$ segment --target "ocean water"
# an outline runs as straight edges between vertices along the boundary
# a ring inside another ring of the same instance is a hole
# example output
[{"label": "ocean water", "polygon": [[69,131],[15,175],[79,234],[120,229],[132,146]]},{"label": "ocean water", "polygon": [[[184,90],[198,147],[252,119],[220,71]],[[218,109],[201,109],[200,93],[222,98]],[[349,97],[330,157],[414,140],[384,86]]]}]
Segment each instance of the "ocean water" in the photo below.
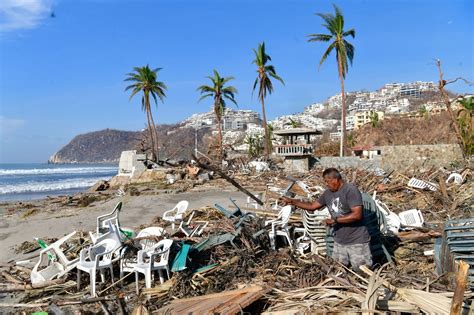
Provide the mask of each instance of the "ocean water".
[{"label": "ocean water", "polygon": [[47,196],[70,195],[86,190],[95,184],[98,180],[108,180],[118,173],[118,165],[90,164],[75,164],[61,165],[33,163],[35,164],[0,164],[0,201],[25,200],[41,199]]}]

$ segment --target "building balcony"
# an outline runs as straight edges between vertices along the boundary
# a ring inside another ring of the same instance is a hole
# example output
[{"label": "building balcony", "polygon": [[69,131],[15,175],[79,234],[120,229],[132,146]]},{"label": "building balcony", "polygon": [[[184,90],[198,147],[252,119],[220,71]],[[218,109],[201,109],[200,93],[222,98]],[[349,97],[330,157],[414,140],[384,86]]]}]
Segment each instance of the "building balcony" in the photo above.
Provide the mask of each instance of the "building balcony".
[{"label": "building balcony", "polygon": [[311,144],[292,144],[288,145],[274,145],[273,147],[273,151],[276,155],[285,156],[308,156],[312,155],[314,148],[315,147]]}]

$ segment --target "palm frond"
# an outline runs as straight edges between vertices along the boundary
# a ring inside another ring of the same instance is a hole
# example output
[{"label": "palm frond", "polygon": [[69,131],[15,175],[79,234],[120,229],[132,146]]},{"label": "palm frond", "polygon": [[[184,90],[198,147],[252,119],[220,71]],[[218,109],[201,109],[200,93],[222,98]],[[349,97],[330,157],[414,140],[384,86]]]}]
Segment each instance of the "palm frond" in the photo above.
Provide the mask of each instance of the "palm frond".
[{"label": "palm frond", "polygon": [[343,32],[343,36],[345,37],[348,36],[352,36],[352,38],[355,38],[355,29],[353,28],[347,31]]},{"label": "palm frond", "polygon": [[306,36],[310,37],[307,42],[326,42],[330,41],[333,37],[332,35],[324,34],[310,34]]},{"label": "palm frond", "polygon": [[318,70],[332,51],[336,45],[336,42],[333,42],[326,50],[321,59],[319,63]]}]

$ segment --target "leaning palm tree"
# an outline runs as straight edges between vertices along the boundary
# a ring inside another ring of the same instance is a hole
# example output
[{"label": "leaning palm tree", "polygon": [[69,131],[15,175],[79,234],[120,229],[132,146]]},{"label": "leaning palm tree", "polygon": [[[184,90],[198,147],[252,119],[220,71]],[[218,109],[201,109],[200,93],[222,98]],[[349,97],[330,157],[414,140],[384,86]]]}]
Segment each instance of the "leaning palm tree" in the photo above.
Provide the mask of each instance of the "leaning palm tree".
[{"label": "leaning palm tree", "polygon": [[271,81],[270,77],[274,78],[281,82],[284,86],[284,81],[276,73],[276,71],[273,65],[267,65],[267,61],[271,61],[271,57],[266,54],[265,47],[265,43],[263,42],[259,44],[257,50],[253,49],[255,56],[253,63],[257,65],[257,71],[258,75],[254,83],[253,88],[253,92],[259,84],[258,95],[259,99],[262,105],[262,119],[263,117],[262,126],[264,128],[265,136],[265,141],[264,145],[265,151],[265,157],[268,159],[270,149],[271,145],[270,141],[271,141],[267,125],[264,101],[267,94],[271,94],[273,91],[273,85]]},{"label": "leaning palm tree", "polygon": [[132,92],[129,99],[131,100],[138,92],[143,92],[142,99],[142,110],[146,112],[147,116],[148,128],[152,144],[151,148],[153,161],[157,156],[157,136],[156,127],[153,118],[150,103],[150,94],[157,106],[157,96],[163,103],[165,96],[166,98],[165,92],[167,89],[166,85],[162,82],[157,80],[157,73],[163,68],[150,69],[149,65],[141,67],[134,67],[133,72],[127,74],[125,81],[131,81],[133,83],[125,88],[125,91],[132,89]]},{"label": "leaning palm tree", "polygon": [[355,37],[355,30],[351,29],[347,31],[344,31],[344,18],[339,8],[334,4],[335,14],[328,13],[328,14],[317,13],[317,15],[323,19],[325,23],[323,25],[329,32],[329,34],[310,34],[308,41],[311,42],[331,42],[322,57],[319,63],[319,68],[332,51],[336,50],[336,59],[338,68],[338,72],[341,86],[342,102],[341,123],[342,127],[342,131],[340,149],[340,156],[344,155],[346,148],[346,139],[347,135],[346,128],[346,101],[344,89],[344,82],[345,76],[348,71],[348,59],[352,66],[354,54],[354,46],[348,42],[345,38],[349,36]]},{"label": "leaning palm tree", "polygon": [[202,95],[199,100],[200,101],[207,97],[211,97],[214,99],[214,103],[213,107],[217,122],[218,126],[218,133],[219,157],[222,161],[223,154],[222,141],[222,129],[221,124],[222,116],[226,107],[225,99],[229,100],[236,105],[235,96],[237,89],[232,86],[223,87],[226,83],[235,78],[231,77],[221,77],[217,71],[213,70],[215,76],[206,76],[212,81],[212,86],[203,85],[197,88],[197,89]]}]

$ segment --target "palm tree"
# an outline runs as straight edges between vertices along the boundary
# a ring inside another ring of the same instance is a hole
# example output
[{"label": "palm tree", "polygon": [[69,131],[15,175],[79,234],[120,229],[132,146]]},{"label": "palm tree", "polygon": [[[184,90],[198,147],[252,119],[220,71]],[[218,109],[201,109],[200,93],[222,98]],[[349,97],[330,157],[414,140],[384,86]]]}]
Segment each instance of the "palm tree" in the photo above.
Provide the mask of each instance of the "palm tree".
[{"label": "palm tree", "polygon": [[282,78],[277,75],[275,69],[273,65],[267,65],[267,61],[271,61],[271,57],[266,54],[265,47],[265,42],[259,43],[258,48],[253,50],[255,54],[255,58],[253,62],[257,67],[257,71],[258,75],[254,83],[253,88],[253,92],[259,84],[258,95],[259,99],[262,105],[262,126],[265,132],[265,140],[264,144],[265,150],[265,157],[268,159],[271,144],[270,141],[271,141],[268,130],[264,103],[267,92],[270,94],[273,92],[273,86],[272,82],[270,78],[273,78],[279,81],[284,85]]},{"label": "palm tree", "polygon": [[166,85],[162,82],[157,80],[158,71],[163,68],[150,69],[149,65],[141,67],[134,67],[133,72],[127,74],[125,81],[131,81],[133,83],[125,88],[125,91],[132,89],[132,92],[129,99],[131,100],[138,92],[143,92],[142,99],[142,110],[146,112],[147,115],[148,129],[150,133],[150,137],[152,144],[151,151],[152,149],[152,161],[158,156],[157,143],[157,136],[156,127],[153,118],[150,103],[150,94],[157,106],[157,96],[163,103],[166,96],[165,92],[167,89]]},{"label": "palm tree", "polygon": [[221,120],[226,106],[225,99],[229,100],[236,105],[235,96],[237,89],[232,86],[223,87],[226,83],[235,78],[231,77],[221,77],[217,71],[213,70],[215,76],[206,76],[212,81],[212,86],[203,85],[197,88],[197,89],[202,95],[199,100],[200,101],[208,97],[212,97],[214,100],[214,113],[215,113],[218,126],[219,138],[219,157],[222,161],[222,135]]},{"label": "palm tree", "polygon": [[377,112],[372,110],[369,115],[370,124],[373,128],[377,128],[379,125],[379,116]]},{"label": "palm tree", "polygon": [[345,76],[348,71],[348,59],[352,66],[354,54],[354,46],[348,42],[345,38],[349,36],[355,37],[355,30],[351,29],[347,31],[344,31],[344,18],[339,8],[334,4],[335,14],[328,13],[328,14],[317,13],[317,15],[323,19],[325,23],[323,25],[329,32],[329,34],[310,34],[308,41],[311,42],[331,42],[322,57],[319,63],[319,68],[332,51],[335,49],[336,53],[336,59],[338,68],[338,72],[341,86],[342,104],[341,123],[342,127],[342,131],[340,149],[340,156],[344,156],[346,145],[346,139],[347,135],[346,130],[346,101],[344,89],[344,82]]},{"label": "palm tree", "polygon": [[295,120],[291,118],[289,118],[289,122],[287,123],[286,124],[286,125],[290,125],[293,128],[298,128],[302,127],[302,123],[297,119]]}]

